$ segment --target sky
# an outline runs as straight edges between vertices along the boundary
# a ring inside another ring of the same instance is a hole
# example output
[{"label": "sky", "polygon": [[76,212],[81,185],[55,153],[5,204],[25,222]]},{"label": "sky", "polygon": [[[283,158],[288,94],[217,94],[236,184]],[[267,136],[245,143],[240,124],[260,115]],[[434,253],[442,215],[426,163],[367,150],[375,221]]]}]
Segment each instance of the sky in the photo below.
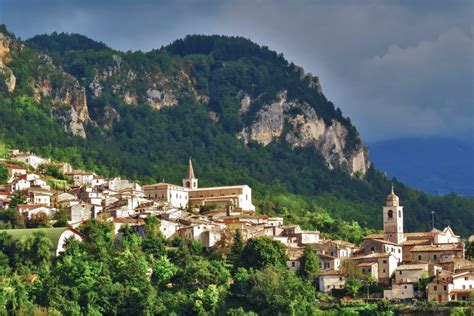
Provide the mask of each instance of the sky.
[{"label": "sky", "polygon": [[365,143],[407,137],[447,136],[462,139],[474,139],[474,1],[443,1],[439,0],[385,1],[358,0],[296,1],[262,0],[251,1],[225,0],[154,1],[150,0],[0,0],[0,23],[6,24],[9,30],[24,39],[38,34],[56,31],[79,33],[101,41],[116,49],[146,51],[160,47],[188,34],[211,34],[240,35],[283,54],[289,60],[303,67],[306,71],[319,76],[324,94],[349,117],[359,130]]}]

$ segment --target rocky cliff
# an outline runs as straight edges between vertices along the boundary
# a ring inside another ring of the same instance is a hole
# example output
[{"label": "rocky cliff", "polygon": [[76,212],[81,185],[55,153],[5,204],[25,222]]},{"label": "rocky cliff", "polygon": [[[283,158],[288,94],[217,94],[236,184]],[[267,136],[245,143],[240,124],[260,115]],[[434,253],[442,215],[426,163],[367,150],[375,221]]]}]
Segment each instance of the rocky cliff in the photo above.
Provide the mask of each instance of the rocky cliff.
[{"label": "rocky cliff", "polygon": [[[339,122],[333,119],[328,126],[317,114],[313,107],[306,103],[295,100],[288,100],[286,91],[282,91],[277,94],[275,102],[263,106],[257,113],[254,121],[249,126],[245,126],[237,136],[245,142],[254,141],[265,146],[276,139],[284,138],[292,147],[299,147],[314,146],[321,154],[324,158],[329,168],[332,169],[336,166],[346,168],[351,175],[364,175],[370,165],[367,149],[362,146],[358,146],[355,150],[347,152],[346,147],[347,129]],[[241,101],[241,111],[246,112],[251,106],[251,102],[250,98],[247,94]]]}]

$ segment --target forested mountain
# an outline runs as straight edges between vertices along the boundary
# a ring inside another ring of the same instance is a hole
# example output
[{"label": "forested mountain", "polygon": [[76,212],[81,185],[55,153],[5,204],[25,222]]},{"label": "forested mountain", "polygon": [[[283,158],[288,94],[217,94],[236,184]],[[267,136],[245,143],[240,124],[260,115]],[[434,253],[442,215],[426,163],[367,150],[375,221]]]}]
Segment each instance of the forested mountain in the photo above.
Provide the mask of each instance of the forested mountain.
[{"label": "forested mountain", "polygon": [[69,161],[77,167],[93,170],[105,176],[119,175],[147,183],[164,180],[178,184],[184,174],[188,157],[193,156],[196,172],[202,186],[246,183],[253,187],[255,204],[260,212],[283,215],[290,221],[323,231],[344,231],[347,235],[338,237],[349,239],[362,232],[356,221],[363,227],[381,228],[381,207],[393,181],[405,209],[405,226],[409,231],[429,229],[431,210],[438,214],[438,226],[451,225],[458,234],[473,234],[474,200],[452,194],[442,197],[430,196],[389,178],[372,166],[355,126],[323,94],[318,78],[289,62],[280,54],[240,37],[209,36],[193,35],[151,52],[120,52],[78,34],[57,34],[37,36],[22,42],[3,28],[1,32],[10,37],[9,51],[3,58],[9,62],[2,68],[0,82],[0,135],[9,146],[31,151],[63,161]]}]

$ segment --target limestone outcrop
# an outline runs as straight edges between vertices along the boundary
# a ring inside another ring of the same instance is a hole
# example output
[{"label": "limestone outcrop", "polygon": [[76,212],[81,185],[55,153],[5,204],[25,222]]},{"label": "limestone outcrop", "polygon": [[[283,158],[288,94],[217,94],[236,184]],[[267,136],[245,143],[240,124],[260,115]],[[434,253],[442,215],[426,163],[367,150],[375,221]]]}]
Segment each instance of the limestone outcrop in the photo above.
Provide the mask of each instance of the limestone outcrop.
[{"label": "limestone outcrop", "polygon": [[[344,168],[352,175],[365,175],[370,165],[367,149],[361,145],[351,150],[347,150],[347,142],[348,130],[339,122],[333,119],[329,125],[318,116],[315,110],[307,103],[296,100],[288,100],[285,90],[277,94],[276,101],[270,104],[264,105],[257,113],[253,123],[245,127],[237,136],[246,143],[254,141],[265,146],[274,140],[283,137],[292,147],[299,147],[314,146],[321,154],[324,158],[329,168],[332,169],[337,166]],[[245,104],[249,102],[244,98],[240,104]]]}]

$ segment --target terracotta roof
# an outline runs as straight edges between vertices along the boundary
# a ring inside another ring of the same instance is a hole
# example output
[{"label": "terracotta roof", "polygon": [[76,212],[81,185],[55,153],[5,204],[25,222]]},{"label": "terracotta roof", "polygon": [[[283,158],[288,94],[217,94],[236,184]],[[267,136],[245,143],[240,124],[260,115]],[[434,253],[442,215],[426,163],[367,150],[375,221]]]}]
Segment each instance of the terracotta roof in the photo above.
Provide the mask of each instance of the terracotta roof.
[{"label": "terracotta roof", "polygon": [[432,242],[428,239],[418,239],[414,240],[407,240],[400,244],[403,246],[408,246],[422,244],[429,244]]},{"label": "terracotta roof", "polygon": [[450,293],[459,294],[467,294],[471,293],[474,289],[454,289],[450,291]]},{"label": "terracotta roof", "polygon": [[361,256],[353,257],[351,258],[355,260],[362,259],[379,258],[383,258],[388,257],[391,255],[388,253],[372,253],[367,255]]},{"label": "terracotta roof", "polygon": [[404,236],[408,238],[409,237],[433,237],[439,233],[433,232],[411,232],[409,233],[404,233]]},{"label": "terracotta roof", "polygon": [[416,264],[404,264],[397,267],[397,270],[415,270],[427,268],[428,264],[429,263],[420,263]]},{"label": "terracotta roof", "polygon": [[9,169],[18,169],[27,170],[27,168],[17,164],[10,163],[6,163],[5,166]]},{"label": "terracotta roof", "polygon": [[43,207],[49,208],[48,206],[40,204],[19,204],[16,206],[20,209],[33,209]]},{"label": "terracotta roof", "polygon": [[457,244],[436,244],[432,245],[418,245],[412,248],[410,252],[424,252],[429,251],[427,252],[442,251],[447,251],[451,250],[458,251],[462,251],[463,249]]},{"label": "terracotta roof", "polygon": [[323,271],[319,273],[320,276],[331,275],[341,275],[342,277],[342,271],[336,270],[330,270],[328,271]]},{"label": "terracotta roof", "polygon": [[384,234],[382,233],[378,234],[370,234],[364,237],[363,239],[382,239],[384,238]]},{"label": "terracotta roof", "polygon": [[336,257],[328,255],[322,254],[317,254],[318,256],[324,259],[332,260],[336,259]]},{"label": "terracotta roof", "polygon": [[143,219],[127,218],[114,218],[113,221],[115,223],[124,223],[137,224],[141,225],[145,224],[145,221]]},{"label": "terracotta roof", "polygon": [[362,267],[368,266],[372,266],[379,263],[376,262],[365,262],[357,264],[357,266]]}]

